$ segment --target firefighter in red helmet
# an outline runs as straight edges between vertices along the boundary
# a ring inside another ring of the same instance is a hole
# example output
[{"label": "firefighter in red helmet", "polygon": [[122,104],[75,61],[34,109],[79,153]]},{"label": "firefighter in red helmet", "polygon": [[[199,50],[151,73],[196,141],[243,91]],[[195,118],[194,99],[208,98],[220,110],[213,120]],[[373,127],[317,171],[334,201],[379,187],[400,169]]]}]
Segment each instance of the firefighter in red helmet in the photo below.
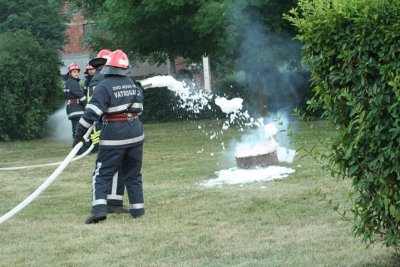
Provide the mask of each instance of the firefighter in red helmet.
[{"label": "firefighter in red helmet", "polygon": [[[110,56],[112,52],[113,51],[111,51],[107,49],[102,49],[97,55],[97,56],[89,61],[89,65],[95,68],[95,74],[88,85],[85,91],[86,92],[86,96],[88,100],[89,101],[94,92],[95,89],[98,83],[104,79],[104,75],[100,73],[102,69],[107,60]],[[94,146],[93,152],[97,152],[98,150],[98,146],[101,126],[101,122],[97,123],[91,135],[91,141]]]},{"label": "firefighter in red helmet", "polygon": [[[108,201],[108,213],[129,213],[129,209],[123,205],[123,199],[125,188],[121,173],[119,170],[113,177],[112,188],[107,197]],[[89,85],[86,91],[86,96],[89,102],[95,90],[97,85],[104,79],[104,75],[101,72],[105,64],[110,57],[112,51],[106,49],[102,49],[97,55],[97,56],[89,61],[89,65],[93,66],[97,70]],[[100,119],[96,124],[91,135],[91,142],[94,146],[92,152],[98,152],[99,147],[99,143],[102,125],[102,121]]]},{"label": "firefighter in red helmet", "polygon": [[77,126],[74,137],[75,144],[83,140],[83,136],[89,127],[102,116],[103,124],[93,180],[93,191],[92,214],[86,221],[87,224],[95,223],[107,219],[107,196],[111,189],[113,176],[120,169],[127,189],[130,206],[129,210],[132,217],[137,218],[145,214],[141,173],[144,137],[143,125],[139,118],[143,109],[143,91],[127,76],[130,72],[128,58],[124,52],[116,49],[111,55],[102,71],[105,76],[104,80],[99,83]]},{"label": "firefighter in red helmet", "polygon": [[[94,67],[89,64],[87,64],[86,67],[86,69],[84,73],[85,74],[85,78],[84,89],[85,95],[87,95],[87,92],[91,79],[94,77],[96,70]],[[87,99],[88,101],[90,100],[88,99]]]},{"label": "firefighter in red helmet", "polygon": [[71,120],[73,135],[77,124],[80,118],[83,114],[86,103],[86,98],[79,84],[79,74],[80,70],[79,66],[75,63],[71,63],[67,69],[67,73],[63,91],[64,97],[67,101],[66,112],[69,120]]}]

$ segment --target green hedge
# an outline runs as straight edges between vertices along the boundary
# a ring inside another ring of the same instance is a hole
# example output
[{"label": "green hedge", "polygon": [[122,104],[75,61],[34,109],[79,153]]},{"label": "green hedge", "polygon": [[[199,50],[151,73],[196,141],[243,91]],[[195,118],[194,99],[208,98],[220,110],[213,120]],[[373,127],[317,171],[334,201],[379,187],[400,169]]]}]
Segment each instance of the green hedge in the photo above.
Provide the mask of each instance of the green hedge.
[{"label": "green hedge", "polygon": [[141,118],[142,122],[163,122],[183,120],[213,119],[225,117],[220,109],[214,102],[213,98],[208,100],[209,105],[206,106],[198,112],[191,107],[194,106],[201,106],[197,101],[191,102],[185,101],[172,91],[167,89],[166,87],[162,87],[158,88],[144,89],[144,109]]},{"label": "green hedge", "polygon": [[57,51],[50,46],[43,45],[44,41],[40,43],[29,32],[18,30],[12,32],[8,32],[0,35],[0,97],[1,101],[0,110],[0,141],[19,140],[27,140],[42,137],[44,133],[44,125],[49,116],[60,106],[62,99],[62,94],[61,81],[59,75],[59,60]]},{"label": "green hedge", "polygon": [[340,176],[352,179],[351,197],[353,201],[354,227],[355,234],[362,236],[364,241],[371,242],[381,240],[388,246],[400,247],[400,14],[400,0],[338,0],[334,1],[318,0],[300,0],[297,8],[286,17],[299,29],[298,39],[303,43],[304,62],[312,68],[312,79],[315,91],[314,99],[310,103],[310,108],[322,108],[325,116],[341,128],[332,148],[332,152],[330,156],[332,169],[337,169]]}]

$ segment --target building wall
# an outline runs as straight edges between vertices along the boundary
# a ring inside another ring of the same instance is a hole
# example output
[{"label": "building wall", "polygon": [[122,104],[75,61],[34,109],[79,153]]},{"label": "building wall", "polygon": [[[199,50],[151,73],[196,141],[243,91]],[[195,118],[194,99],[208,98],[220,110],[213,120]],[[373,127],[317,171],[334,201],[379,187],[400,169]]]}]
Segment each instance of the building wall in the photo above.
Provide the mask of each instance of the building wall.
[{"label": "building wall", "polygon": [[[60,58],[63,65],[61,66],[60,71],[61,74],[66,74],[68,65],[72,63],[78,64],[81,69],[80,78],[84,80],[84,75],[83,73],[89,60],[95,56],[98,52],[93,52],[82,46],[85,34],[85,29],[93,29],[90,27],[86,27],[93,23],[84,19],[80,12],[71,10],[71,6],[65,3],[64,8],[64,12],[71,15],[71,20],[66,31],[65,31],[68,41],[64,46],[62,51],[60,51]],[[161,74],[163,75],[170,74],[170,67],[168,62],[159,66],[151,65],[146,62],[144,62],[133,66],[133,78],[140,79],[149,74]]]},{"label": "building wall", "polygon": [[80,13],[79,11],[72,10],[71,5],[65,3],[64,8],[64,12],[71,16],[71,22],[67,26],[65,33],[67,37],[67,41],[63,48],[60,52],[60,57],[62,64],[60,68],[60,74],[66,74],[68,65],[72,63],[77,63],[81,70],[80,74],[80,78],[83,79],[84,75],[83,73],[89,60],[90,56],[90,50],[82,46],[84,35],[84,25],[88,23]]}]

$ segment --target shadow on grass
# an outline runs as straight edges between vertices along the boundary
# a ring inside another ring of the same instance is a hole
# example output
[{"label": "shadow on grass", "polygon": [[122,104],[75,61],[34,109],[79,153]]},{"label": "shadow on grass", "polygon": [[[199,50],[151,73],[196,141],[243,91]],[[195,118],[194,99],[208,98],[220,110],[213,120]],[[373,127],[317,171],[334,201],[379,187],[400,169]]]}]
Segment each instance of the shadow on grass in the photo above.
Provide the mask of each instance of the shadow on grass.
[{"label": "shadow on grass", "polygon": [[400,255],[398,252],[394,252],[389,258],[383,259],[377,259],[375,262],[369,263],[362,265],[362,267],[374,267],[378,266],[383,267],[400,267]]}]

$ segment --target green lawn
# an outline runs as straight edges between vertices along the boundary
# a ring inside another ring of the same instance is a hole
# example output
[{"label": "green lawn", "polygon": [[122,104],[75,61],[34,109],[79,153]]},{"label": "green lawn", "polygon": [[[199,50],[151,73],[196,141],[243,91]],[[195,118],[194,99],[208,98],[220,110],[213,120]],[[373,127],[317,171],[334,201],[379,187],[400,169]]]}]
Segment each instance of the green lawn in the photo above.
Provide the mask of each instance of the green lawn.
[{"label": "green lawn", "polygon": [[[296,172],[281,180],[207,188],[199,186],[200,182],[217,177],[215,171],[235,166],[233,153],[234,143],[244,132],[230,128],[219,140],[212,139],[204,133],[221,128],[211,121],[155,124],[145,124],[146,139],[144,149],[143,179],[146,213],[145,217],[135,220],[128,215],[110,215],[105,222],[95,225],[85,225],[84,221],[90,213],[91,193],[91,179],[95,158],[93,154],[77,162],[71,163],[52,185],[27,207],[0,226],[0,266],[398,266],[392,250],[377,244],[367,248],[352,233],[352,225],[342,220],[322,196],[346,205],[346,194],[351,182],[336,179],[320,168],[320,164],[311,158],[298,155],[293,163],[282,165],[293,168]],[[0,167],[22,166],[62,161],[70,149],[70,145],[47,140],[27,142],[0,143]],[[5,214],[33,192],[55,170],[55,166],[14,171],[0,171],[0,215]],[[326,136],[334,135],[335,129],[324,122],[296,124],[292,138],[295,149],[306,140],[309,146],[315,143],[320,131]],[[324,146],[316,146],[322,153]],[[222,150],[221,141],[227,149]]]}]

